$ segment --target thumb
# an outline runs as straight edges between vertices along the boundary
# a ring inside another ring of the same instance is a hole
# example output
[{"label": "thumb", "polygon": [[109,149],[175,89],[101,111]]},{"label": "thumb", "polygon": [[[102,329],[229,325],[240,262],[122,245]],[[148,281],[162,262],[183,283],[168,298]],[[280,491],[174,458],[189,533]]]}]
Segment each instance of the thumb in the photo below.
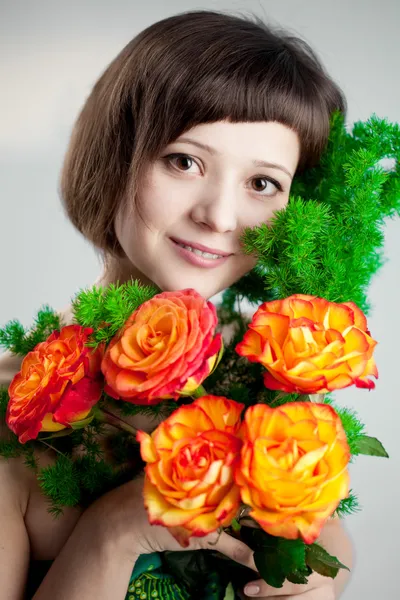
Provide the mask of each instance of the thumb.
[{"label": "thumb", "polygon": [[257,572],[257,569],[254,562],[253,550],[241,541],[224,532],[220,533],[216,532],[207,536],[200,541],[200,544],[203,549],[214,550],[219,552],[238,563],[247,567]]}]

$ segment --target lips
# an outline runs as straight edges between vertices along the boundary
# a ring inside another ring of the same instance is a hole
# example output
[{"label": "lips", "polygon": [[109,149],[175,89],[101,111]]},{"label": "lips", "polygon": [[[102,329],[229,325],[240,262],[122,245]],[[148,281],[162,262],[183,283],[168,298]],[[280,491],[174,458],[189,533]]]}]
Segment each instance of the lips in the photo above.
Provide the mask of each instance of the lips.
[{"label": "lips", "polygon": [[220,250],[211,248],[198,244],[193,245],[192,243],[188,244],[183,241],[182,242],[177,238],[176,240],[170,237],[171,244],[179,256],[187,263],[199,268],[208,269],[213,269],[218,267],[228,261],[231,254],[224,253],[224,255],[217,254]]},{"label": "lips", "polygon": [[171,240],[177,244],[182,244],[198,250],[223,257],[229,256],[233,253],[224,251],[219,249],[208,247],[202,244],[192,242],[192,241],[185,240],[178,238],[171,237]]}]

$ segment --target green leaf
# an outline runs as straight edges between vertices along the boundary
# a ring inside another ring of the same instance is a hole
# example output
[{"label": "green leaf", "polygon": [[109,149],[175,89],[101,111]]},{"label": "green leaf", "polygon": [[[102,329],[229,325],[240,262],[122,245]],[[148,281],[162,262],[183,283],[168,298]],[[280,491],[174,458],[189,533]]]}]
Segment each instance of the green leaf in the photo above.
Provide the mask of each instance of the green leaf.
[{"label": "green leaf", "polygon": [[314,571],[324,576],[335,578],[340,568],[341,569],[345,569],[349,571],[349,568],[343,564],[335,557],[331,555],[321,546],[315,543],[307,547],[306,552],[306,564]]},{"label": "green leaf", "polygon": [[166,572],[172,574],[178,583],[191,592],[191,597],[197,598],[202,597],[202,592],[204,587],[207,574],[213,571],[210,551],[198,550],[196,551],[169,551],[163,552],[161,556]]},{"label": "green leaf", "polygon": [[260,529],[242,527],[241,534],[243,541],[255,550],[254,555],[255,564],[262,578],[270,585],[277,588],[282,587],[285,580],[291,577],[292,580],[306,582],[308,571],[305,558],[306,546],[302,539],[290,540],[270,535]]},{"label": "green leaf", "polygon": [[373,456],[386,457],[388,458],[389,456],[381,443],[378,439],[365,435],[363,435],[358,437],[355,444],[357,453],[360,454]]},{"label": "green leaf", "polygon": [[69,424],[73,430],[76,430],[84,428],[88,425],[93,421],[95,415],[93,414],[82,420]]},{"label": "green leaf", "polygon": [[268,552],[262,551],[254,551],[254,560],[258,571],[263,579],[270,585],[276,588],[280,588],[282,587],[286,577],[280,564],[277,556]]},{"label": "green leaf", "polygon": [[230,582],[227,587],[225,591],[224,599],[222,600],[235,600],[235,594],[234,589],[231,582]]},{"label": "green leaf", "polygon": [[286,576],[287,580],[295,584],[307,584],[308,582],[308,576],[312,574],[312,570],[308,567],[303,571],[294,571]]}]

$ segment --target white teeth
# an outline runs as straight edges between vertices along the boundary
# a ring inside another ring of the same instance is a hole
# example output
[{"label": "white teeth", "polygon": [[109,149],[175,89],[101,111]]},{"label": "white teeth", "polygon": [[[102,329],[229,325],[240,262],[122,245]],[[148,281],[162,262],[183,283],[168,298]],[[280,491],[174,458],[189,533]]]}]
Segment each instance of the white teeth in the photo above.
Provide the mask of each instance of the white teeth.
[{"label": "white teeth", "polygon": [[221,255],[204,252],[186,245],[179,243],[178,245],[186,249],[199,256],[210,259],[218,259],[223,257]]}]

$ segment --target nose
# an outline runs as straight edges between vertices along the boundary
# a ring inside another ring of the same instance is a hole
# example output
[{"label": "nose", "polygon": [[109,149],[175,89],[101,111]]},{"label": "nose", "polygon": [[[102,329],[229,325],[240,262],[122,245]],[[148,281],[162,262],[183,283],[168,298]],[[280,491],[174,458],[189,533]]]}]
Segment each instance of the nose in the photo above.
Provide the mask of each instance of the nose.
[{"label": "nose", "polygon": [[238,206],[237,191],[234,190],[234,186],[227,182],[223,183],[208,185],[207,188],[202,190],[202,194],[196,202],[191,212],[191,217],[195,223],[203,227],[219,233],[231,232],[236,230],[238,225]]}]

